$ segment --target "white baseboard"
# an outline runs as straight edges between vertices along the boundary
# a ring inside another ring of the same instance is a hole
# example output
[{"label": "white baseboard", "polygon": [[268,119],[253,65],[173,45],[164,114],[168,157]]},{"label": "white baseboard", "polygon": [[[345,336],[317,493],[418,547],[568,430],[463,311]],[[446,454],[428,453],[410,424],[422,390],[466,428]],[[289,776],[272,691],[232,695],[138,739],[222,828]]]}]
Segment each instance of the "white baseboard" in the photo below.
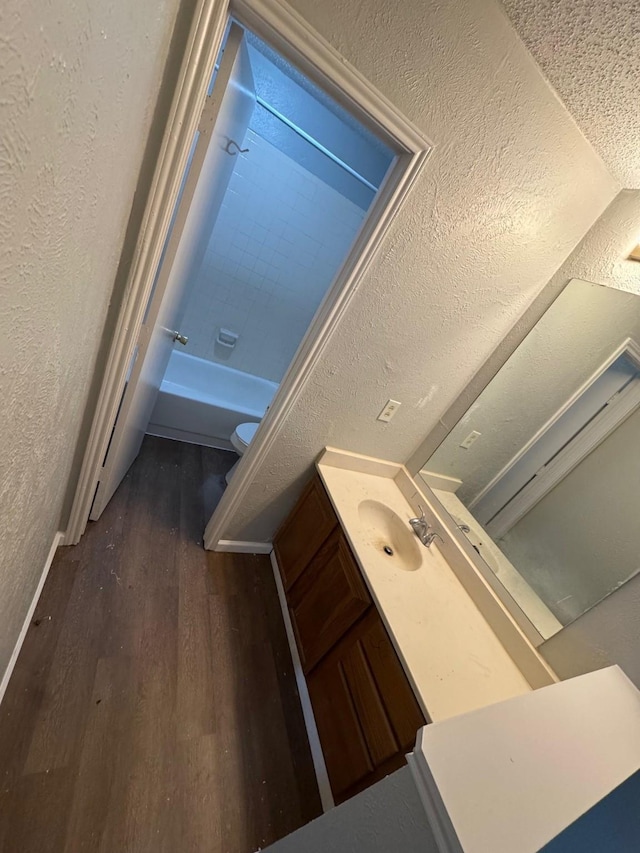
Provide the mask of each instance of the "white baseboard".
[{"label": "white baseboard", "polygon": [[64,542],[64,532],[58,531],[55,535],[50,549],[37,587],[28,610],[27,614],[13,651],[8,663],[0,684],[0,703],[2,702],[10,679],[13,671],[39,599],[57,549]]},{"label": "white baseboard", "polygon": [[273,547],[272,543],[220,539],[212,550],[219,552],[261,554],[271,554]]},{"label": "white baseboard", "polygon": [[272,549],[271,554],[271,562],[293,663],[295,676],[308,738],[323,811],[326,812],[335,806],[327,771],[305,677],[303,672],[294,634],[285,594],[275,553]]}]

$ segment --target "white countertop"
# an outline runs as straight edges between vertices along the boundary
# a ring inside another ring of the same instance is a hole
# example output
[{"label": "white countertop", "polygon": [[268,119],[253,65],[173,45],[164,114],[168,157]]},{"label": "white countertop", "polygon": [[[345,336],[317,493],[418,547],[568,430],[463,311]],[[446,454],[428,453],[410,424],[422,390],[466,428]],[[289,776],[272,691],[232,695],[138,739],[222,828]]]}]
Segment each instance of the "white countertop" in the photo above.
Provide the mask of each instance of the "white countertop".
[{"label": "white countertop", "polygon": [[346,469],[331,451],[317,463],[317,467],[367,584],[426,716],[434,722],[530,692],[531,687],[434,544],[428,549],[419,543],[421,567],[414,571],[403,571],[363,534],[358,509],[361,500],[375,500],[390,508],[405,522],[415,514],[393,479],[393,465],[379,463],[381,475]]},{"label": "white countertop", "polygon": [[477,547],[480,557],[485,560],[498,579],[545,639],[552,636],[562,629],[562,624],[510,562],[500,549],[486,533],[478,521],[459,499],[455,493],[433,489],[435,496],[458,524],[465,524],[471,529],[466,535],[473,545]]},{"label": "white countertop", "polygon": [[[421,729],[410,763],[434,828],[439,831],[439,850],[473,853],[535,853],[640,769],[640,692],[616,665],[548,686],[521,697]],[[624,812],[614,809],[592,826],[611,834],[611,843],[603,841],[589,850],[613,851],[622,849],[615,843],[616,830],[625,825]],[[634,808],[627,812],[625,836],[639,825]],[[624,850],[640,849],[637,837],[635,845]]]}]

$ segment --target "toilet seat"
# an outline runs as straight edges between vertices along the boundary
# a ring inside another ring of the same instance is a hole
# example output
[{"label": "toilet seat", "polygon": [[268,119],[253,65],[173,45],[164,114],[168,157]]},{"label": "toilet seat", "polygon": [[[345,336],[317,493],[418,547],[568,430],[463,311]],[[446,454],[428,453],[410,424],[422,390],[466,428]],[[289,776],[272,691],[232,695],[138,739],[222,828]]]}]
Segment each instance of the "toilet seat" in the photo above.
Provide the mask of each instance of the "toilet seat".
[{"label": "toilet seat", "polygon": [[[230,441],[233,447],[239,456],[243,455],[252,439],[253,439],[260,424],[251,422],[253,423],[243,423],[238,425],[230,437]],[[239,458],[225,476],[226,482],[229,483],[232,476],[240,461]]]},{"label": "toilet seat", "polygon": [[246,448],[254,437],[259,425],[258,423],[243,423],[236,426],[235,435],[241,444]]},{"label": "toilet seat", "polygon": [[252,423],[242,423],[237,426],[230,438],[231,443],[233,447],[240,456],[243,455],[251,441],[254,437],[259,425],[258,423]]}]

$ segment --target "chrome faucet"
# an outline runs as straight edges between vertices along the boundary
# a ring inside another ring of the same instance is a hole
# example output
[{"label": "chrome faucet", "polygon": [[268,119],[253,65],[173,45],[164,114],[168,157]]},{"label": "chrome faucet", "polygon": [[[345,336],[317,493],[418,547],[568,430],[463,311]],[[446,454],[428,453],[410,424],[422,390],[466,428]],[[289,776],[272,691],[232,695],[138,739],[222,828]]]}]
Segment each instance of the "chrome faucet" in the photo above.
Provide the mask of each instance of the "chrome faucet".
[{"label": "chrome faucet", "polygon": [[437,537],[442,543],[443,539],[437,532],[430,530],[430,526],[427,521],[425,515],[424,510],[421,505],[417,505],[422,515],[409,519],[409,523],[414,532],[424,546],[429,548],[432,543]]},{"label": "chrome faucet", "polygon": [[425,516],[424,510],[421,505],[418,504],[418,508],[422,514],[418,517],[410,518],[409,523],[414,532],[423,544],[426,537],[428,536],[429,526]]},{"label": "chrome faucet", "polygon": [[443,543],[445,543],[441,535],[434,531],[430,531],[424,539],[421,540],[426,547],[429,548],[435,539],[439,539]]}]

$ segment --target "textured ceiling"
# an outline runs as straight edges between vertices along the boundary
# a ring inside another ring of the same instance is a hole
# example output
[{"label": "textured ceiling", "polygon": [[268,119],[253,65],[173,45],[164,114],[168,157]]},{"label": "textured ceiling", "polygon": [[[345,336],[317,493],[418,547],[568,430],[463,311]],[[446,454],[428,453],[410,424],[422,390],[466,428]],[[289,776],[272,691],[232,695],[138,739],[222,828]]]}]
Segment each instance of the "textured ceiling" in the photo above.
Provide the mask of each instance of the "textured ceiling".
[{"label": "textured ceiling", "polygon": [[605,161],[613,174],[625,187],[640,188],[640,0],[503,0],[503,5],[513,24],[535,59],[586,136]]}]

